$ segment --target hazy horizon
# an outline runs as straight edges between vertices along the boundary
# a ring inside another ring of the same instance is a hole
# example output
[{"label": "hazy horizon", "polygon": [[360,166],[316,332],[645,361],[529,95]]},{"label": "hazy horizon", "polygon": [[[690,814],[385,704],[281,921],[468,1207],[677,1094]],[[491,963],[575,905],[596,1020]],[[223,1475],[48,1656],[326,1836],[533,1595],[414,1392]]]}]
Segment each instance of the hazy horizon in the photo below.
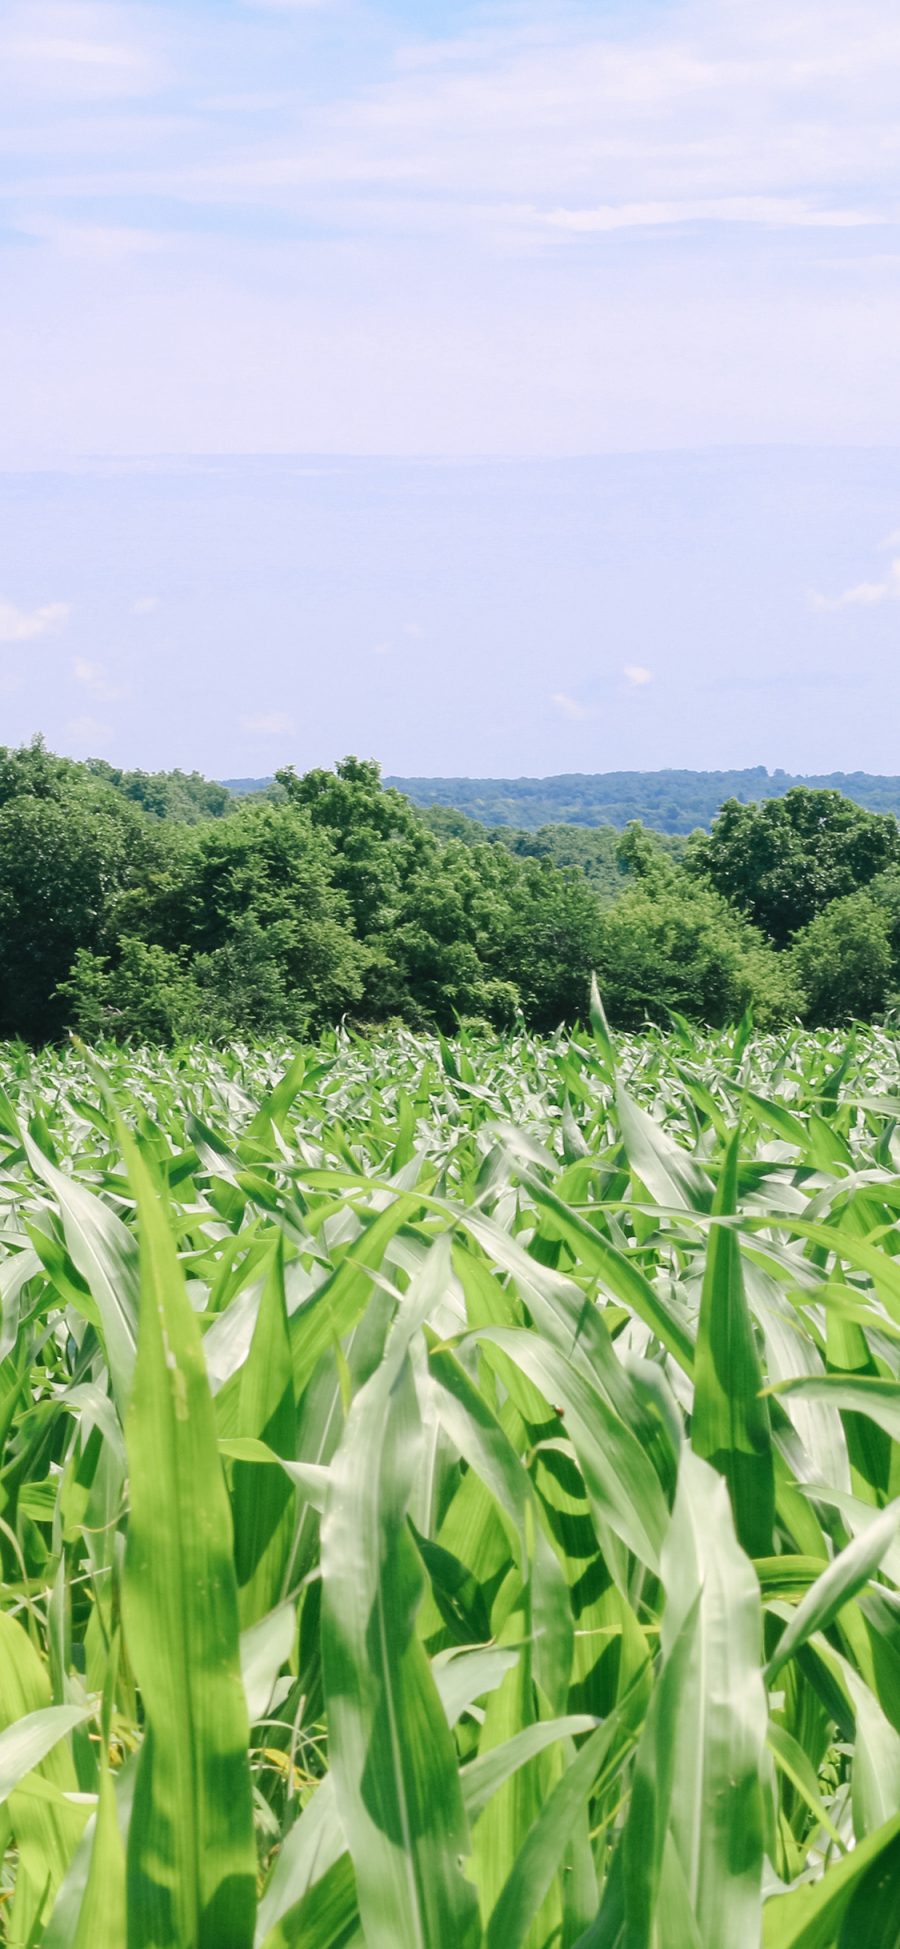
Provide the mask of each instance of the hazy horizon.
[{"label": "hazy horizon", "polygon": [[504,775],[646,766],[890,771],[900,697],[896,637],[900,583],[900,263],[897,190],[900,18],[885,0],[793,0],[590,0],[59,0],[9,0],[0,25],[7,112],[0,179],[0,246],[7,275],[0,329],[0,718],[7,743],[41,729],[59,750],[236,776],[370,752],[392,773]]},{"label": "hazy horizon", "polygon": [[329,764],[349,752],[376,757],[391,775],[511,776],[669,767],[718,770],[760,765],[798,773],[895,770],[900,670],[895,648],[900,583],[890,536],[900,510],[900,456],[890,449],[738,449],[539,460],[438,460],[268,456],[98,462],[0,476],[0,686],[2,742],[16,743],[41,730],[55,750],[153,769],[178,765],[216,777],[268,775],[280,764]]}]

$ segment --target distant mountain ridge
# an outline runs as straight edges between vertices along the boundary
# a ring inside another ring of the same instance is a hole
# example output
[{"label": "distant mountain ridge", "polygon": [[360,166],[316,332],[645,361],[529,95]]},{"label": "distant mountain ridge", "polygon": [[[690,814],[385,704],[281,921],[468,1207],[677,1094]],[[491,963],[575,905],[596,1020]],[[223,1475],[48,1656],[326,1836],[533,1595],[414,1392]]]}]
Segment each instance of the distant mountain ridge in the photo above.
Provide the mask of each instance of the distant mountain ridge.
[{"label": "distant mountain ridge", "polygon": [[[748,802],[782,796],[794,786],[836,790],[864,808],[900,816],[900,776],[876,775],[863,772],[797,775],[761,767],[727,771],[658,770],[556,775],[543,778],[385,777],[384,785],[395,787],[421,808],[440,806],[455,809],[484,824],[530,830],[553,824],[623,827],[632,819],[665,833],[684,834],[709,825],[727,798]],[[242,795],[267,789],[272,779],[234,779],[222,781],[230,791]]]}]

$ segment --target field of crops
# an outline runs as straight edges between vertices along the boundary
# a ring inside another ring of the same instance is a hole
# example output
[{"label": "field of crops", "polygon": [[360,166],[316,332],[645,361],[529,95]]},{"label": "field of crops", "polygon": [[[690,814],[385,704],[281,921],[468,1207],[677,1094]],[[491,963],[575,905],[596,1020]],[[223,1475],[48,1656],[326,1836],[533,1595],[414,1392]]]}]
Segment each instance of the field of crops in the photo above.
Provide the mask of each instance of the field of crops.
[{"label": "field of crops", "polygon": [[898,1949],[900,1918],[900,1063],[891,1033],[672,1034],[610,1041],[600,1010],[574,1039],[333,1037],[311,1050],[0,1054],[0,1823],[0,1941],[40,1949],[394,1949]]}]

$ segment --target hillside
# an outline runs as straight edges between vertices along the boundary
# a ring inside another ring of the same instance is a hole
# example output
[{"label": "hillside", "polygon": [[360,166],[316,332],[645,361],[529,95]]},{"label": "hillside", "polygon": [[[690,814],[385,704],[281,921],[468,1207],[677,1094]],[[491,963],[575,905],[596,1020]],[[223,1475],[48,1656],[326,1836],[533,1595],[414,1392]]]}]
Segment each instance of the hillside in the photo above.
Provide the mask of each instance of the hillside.
[{"label": "hillside", "polygon": [[385,783],[397,787],[418,806],[449,805],[488,825],[510,825],[530,830],[551,824],[622,827],[635,819],[663,833],[686,834],[699,827],[708,827],[723,803],[731,797],[745,803],[780,797],[796,785],[834,789],[866,809],[900,815],[900,778],[861,773],[797,776],[780,770],[770,773],[762,766],[745,770],[704,772],[683,770],[642,771],[560,775],[542,779],[386,778]]},{"label": "hillside", "polygon": [[[636,819],[664,834],[687,834],[699,827],[708,828],[724,801],[733,798],[745,803],[780,797],[796,785],[836,790],[866,809],[900,815],[900,778],[862,772],[798,775],[759,767],[730,771],[661,770],[557,775],[544,778],[385,777],[384,784],[397,788],[419,807],[451,807],[488,826],[511,826],[531,831],[547,825],[610,826],[621,828]],[[265,792],[271,778],[222,780],[235,795]]]}]

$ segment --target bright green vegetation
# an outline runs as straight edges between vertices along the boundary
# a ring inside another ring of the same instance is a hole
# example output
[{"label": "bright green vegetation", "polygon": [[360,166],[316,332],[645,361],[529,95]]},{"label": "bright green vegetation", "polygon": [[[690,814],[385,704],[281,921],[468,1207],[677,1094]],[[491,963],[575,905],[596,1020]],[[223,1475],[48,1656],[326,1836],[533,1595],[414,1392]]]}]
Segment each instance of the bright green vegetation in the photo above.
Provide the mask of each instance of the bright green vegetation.
[{"label": "bright green vegetation", "polygon": [[900,1874],[900,1072],[896,1039],[883,1031],[611,1035],[595,1003],[592,1032],[550,1038],[331,1034],[307,1049],[62,1052],[0,1054],[0,1429],[0,1813],[4,1843],[0,1937],[18,1949],[382,1949],[896,1949]]},{"label": "bright green vegetation", "polygon": [[799,1020],[814,1025],[885,1018],[900,994],[900,826],[894,817],[865,811],[833,791],[796,790],[760,805],[726,804],[711,832],[673,841],[632,823],[623,833],[556,826],[531,834],[504,827],[489,831],[456,811],[419,811],[381,780],[377,763],[348,758],[331,771],[281,772],[272,796],[234,801],[195,775],[123,773],[55,758],[39,744],[0,754],[0,1037],[41,1044],[75,1030],[86,1038],[159,1042],[312,1036],[342,1020],[368,1026],[387,1021],[449,1032],[468,1021],[547,1032],[585,1018],[592,970],[597,971],[613,1025],[631,1030],[678,1015],[716,1027],[736,1022],[750,1004],[761,1028]]},{"label": "bright green vegetation", "polygon": [[[685,770],[635,771],[509,779],[391,777],[387,781],[421,807],[452,807],[489,826],[510,826],[531,830],[550,824],[571,824],[588,828],[610,826],[620,828],[636,820],[663,833],[688,835],[697,827],[708,827],[728,800],[750,803],[778,799],[794,788],[835,790],[861,807],[900,816],[900,778],[862,773],[797,776],[759,766],[742,770],[703,772]],[[265,790],[269,780],[230,781],[233,790]]]},{"label": "bright green vegetation", "polygon": [[[534,830],[501,825],[487,828],[476,820],[450,808],[438,805],[419,809],[425,825],[442,840],[461,839],[473,847],[485,844],[502,845],[519,858],[543,860],[563,869],[577,869],[603,899],[612,899],[622,892],[631,877],[627,856],[623,851],[623,834],[612,825],[589,827],[567,824],[549,824]],[[676,863],[685,861],[687,840],[655,831],[653,838],[661,855]]]}]

